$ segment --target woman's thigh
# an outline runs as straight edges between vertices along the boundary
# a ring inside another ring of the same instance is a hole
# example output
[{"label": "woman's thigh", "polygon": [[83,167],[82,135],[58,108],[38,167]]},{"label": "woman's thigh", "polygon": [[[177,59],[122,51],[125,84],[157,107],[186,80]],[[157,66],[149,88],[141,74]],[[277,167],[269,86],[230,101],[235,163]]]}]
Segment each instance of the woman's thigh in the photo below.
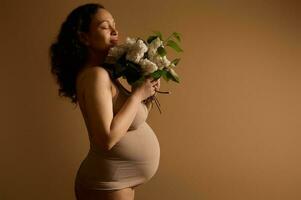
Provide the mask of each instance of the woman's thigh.
[{"label": "woman's thigh", "polygon": [[128,187],[130,188],[126,188],[118,190],[89,190],[82,188],[76,188],[76,190],[75,191],[77,200],[134,200],[135,190],[133,187]]}]

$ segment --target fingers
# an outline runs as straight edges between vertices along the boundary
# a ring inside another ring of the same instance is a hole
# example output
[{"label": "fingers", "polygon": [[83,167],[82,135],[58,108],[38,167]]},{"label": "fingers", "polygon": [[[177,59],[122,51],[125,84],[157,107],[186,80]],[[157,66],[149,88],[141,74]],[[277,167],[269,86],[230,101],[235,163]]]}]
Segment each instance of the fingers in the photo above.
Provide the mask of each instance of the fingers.
[{"label": "fingers", "polygon": [[160,79],[159,78],[156,85],[158,90],[160,87]]},{"label": "fingers", "polygon": [[160,79],[159,78],[157,79],[152,79],[151,82],[157,84],[158,83]]},{"label": "fingers", "polygon": [[155,82],[157,80],[152,77],[148,78],[152,81],[150,82]]},{"label": "fingers", "polygon": [[150,81],[150,79],[148,82],[152,88],[153,87],[157,85],[158,85],[158,81],[157,80],[153,81]]},{"label": "fingers", "polygon": [[160,87],[160,79],[158,79],[153,86],[157,89],[161,88]]},{"label": "fingers", "polygon": [[152,77],[151,77],[147,79],[148,83],[150,83],[151,89],[151,94],[152,96],[156,95],[156,93],[160,86],[160,78],[156,79],[155,79]]},{"label": "fingers", "polygon": [[150,82],[153,86],[153,82],[154,83],[157,81],[152,77],[146,79],[149,84]]},{"label": "fingers", "polygon": [[152,95],[155,95],[156,93],[156,88],[154,87],[152,87]]},{"label": "fingers", "polygon": [[151,82],[158,82],[159,81],[160,83],[160,78],[156,78],[156,80],[154,77],[150,76],[146,79]]},{"label": "fingers", "polygon": [[151,82],[156,82],[160,81],[160,78],[156,78],[156,79],[152,77],[149,77],[152,79]]}]

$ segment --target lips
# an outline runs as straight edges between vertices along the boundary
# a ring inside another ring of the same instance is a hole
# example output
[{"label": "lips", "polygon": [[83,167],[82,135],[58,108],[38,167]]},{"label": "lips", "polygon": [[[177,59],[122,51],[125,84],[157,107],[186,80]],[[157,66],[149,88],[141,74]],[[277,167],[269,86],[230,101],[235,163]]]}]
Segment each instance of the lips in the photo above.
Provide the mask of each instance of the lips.
[{"label": "lips", "polygon": [[111,43],[116,44],[118,43],[118,38],[112,38],[110,41]]}]

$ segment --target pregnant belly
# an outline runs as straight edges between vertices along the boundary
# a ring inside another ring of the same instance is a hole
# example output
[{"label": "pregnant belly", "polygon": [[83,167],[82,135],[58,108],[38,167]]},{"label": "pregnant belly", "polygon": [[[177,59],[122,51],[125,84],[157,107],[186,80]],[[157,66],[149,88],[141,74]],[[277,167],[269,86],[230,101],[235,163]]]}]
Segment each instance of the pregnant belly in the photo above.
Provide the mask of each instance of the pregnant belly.
[{"label": "pregnant belly", "polygon": [[81,169],[81,174],[94,179],[94,180],[105,181],[130,181],[143,182],[151,178],[156,172],[159,166],[160,154],[160,148],[158,140],[155,134],[149,125],[145,121],[137,129],[129,131],[116,143],[110,151],[104,152],[92,146],[88,155],[85,160]]},{"label": "pregnant belly", "polygon": [[140,162],[146,162],[150,160],[153,160],[158,158],[160,154],[160,148],[158,140],[155,134],[149,125],[145,122],[144,122],[137,129],[129,131],[117,142],[111,150],[110,154],[112,155],[110,156],[116,156],[116,158],[120,158],[122,160],[128,160]]},{"label": "pregnant belly", "polygon": [[118,177],[126,178],[130,178],[133,176],[140,176],[145,178],[146,180],[151,178],[157,170],[159,164],[160,156],[160,148],[158,140],[155,134],[149,125],[145,122],[136,129],[137,130],[128,131],[124,136],[112,149],[112,155],[116,156],[116,158],[123,162],[118,167],[118,169],[115,175]]}]

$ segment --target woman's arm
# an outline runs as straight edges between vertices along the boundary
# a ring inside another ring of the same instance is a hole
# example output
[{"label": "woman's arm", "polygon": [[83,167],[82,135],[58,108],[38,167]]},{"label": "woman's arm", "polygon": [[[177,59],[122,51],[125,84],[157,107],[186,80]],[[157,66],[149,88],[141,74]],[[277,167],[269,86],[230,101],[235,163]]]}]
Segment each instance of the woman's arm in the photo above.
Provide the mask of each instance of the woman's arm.
[{"label": "woman's arm", "polygon": [[[151,101],[154,101],[150,98],[148,98],[142,101],[146,106],[149,113],[153,107],[153,102]],[[160,88],[160,79],[157,79],[156,83],[154,84],[157,85],[156,88],[156,90],[159,90]],[[133,85],[132,87],[132,91],[136,88],[137,88],[137,85]],[[156,93],[153,95],[156,96]],[[131,92],[127,92],[130,93],[131,93]]]},{"label": "woman's arm", "polygon": [[101,146],[106,150],[110,150],[126,133],[132,122],[133,121],[138,109],[138,105],[142,102],[141,97],[133,93],[125,102],[117,114],[113,117],[112,93],[111,88],[111,82],[109,74],[104,68],[100,67],[93,67],[89,73],[89,78],[85,80],[84,84],[85,84],[84,92],[85,106],[87,118],[87,126],[89,126],[88,130],[90,130],[92,136],[93,142]]}]

